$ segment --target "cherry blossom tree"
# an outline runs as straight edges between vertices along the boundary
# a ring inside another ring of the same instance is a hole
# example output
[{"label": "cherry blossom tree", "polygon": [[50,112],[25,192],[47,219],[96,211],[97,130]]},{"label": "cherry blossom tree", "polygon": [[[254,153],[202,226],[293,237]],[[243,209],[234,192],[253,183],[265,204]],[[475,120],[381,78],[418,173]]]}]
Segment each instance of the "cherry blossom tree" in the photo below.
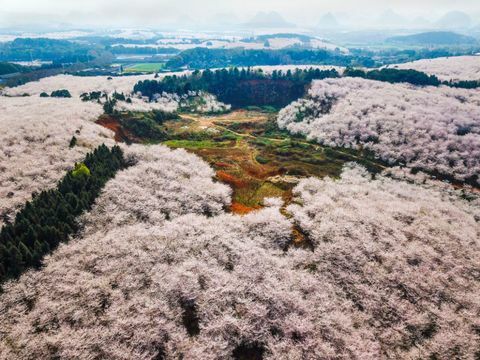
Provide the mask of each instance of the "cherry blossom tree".
[{"label": "cherry blossom tree", "polygon": [[452,178],[457,180],[480,184],[480,99],[480,91],[455,89],[444,87],[416,87],[405,84],[392,84],[356,78],[343,78],[314,81],[307,98],[295,102],[281,111],[278,117],[278,125],[294,133],[300,133],[322,144],[335,147],[362,148],[373,151],[377,157],[389,164],[399,164]]}]

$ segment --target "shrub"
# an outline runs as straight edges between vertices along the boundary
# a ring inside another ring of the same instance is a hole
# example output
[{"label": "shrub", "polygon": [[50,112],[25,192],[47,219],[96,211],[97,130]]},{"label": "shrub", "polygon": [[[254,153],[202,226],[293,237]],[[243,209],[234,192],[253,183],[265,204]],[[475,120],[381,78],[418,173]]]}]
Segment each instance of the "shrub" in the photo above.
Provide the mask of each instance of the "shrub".
[{"label": "shrub", "polygon": [[65,89],[60,89],[62,90],[56,90],[52,92],[50,96],[53,97],[57,97],[70,98],[72,97],[69,91]]}]

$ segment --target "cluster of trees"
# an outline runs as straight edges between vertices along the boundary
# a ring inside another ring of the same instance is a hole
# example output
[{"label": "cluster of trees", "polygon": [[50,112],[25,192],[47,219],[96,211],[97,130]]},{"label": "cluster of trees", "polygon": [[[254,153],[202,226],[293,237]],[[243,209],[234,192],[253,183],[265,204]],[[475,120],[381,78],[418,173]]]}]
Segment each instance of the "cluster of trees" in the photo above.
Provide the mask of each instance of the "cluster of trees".
[{"label": "cluster of trees", "polygon": [[[4,96],[0,98],[0,111],[1,115],[0,128],[0,181],[1,185],[0,206],[0,228],[5,218],[11,219],[18,210],[31,196],[32,192],[39,192],[44,189],[54,187],[72,165],[81,161],[90,150],[104,143],[110,146],[114,146],[113,133],[109,130],[93,123],[103,112],[101,106],[92,102],[82,102],[78,97],[66,98],[40,98],[36,89],[37,96],[20,97],[16,96],[8,97]],[[77,145],[72,148],[67,147],[73,135],[78,139]],[[62,88],[63,84],[57,84],[54,88]],[[32,83],[42,89],[41,84]]]},{"label": "cluster of trees", "polygon": [[400,83],[404,82],[419,86],[440,86],[440,80],[436,76],[427,74],[414,70],[404,70],[388,68],[377,70],[366,71],[364,70],[352,68],[348,68],[344,71],[343,76],[348,77],[358,77],[366,79],[381,81],[392,83]]},{"label": "cluster of trees", "polygon": [[321,79],[340,76],[336,70],[323,70],[311,68],[304,70],[297,69],[293,71],[289,70],[285,72],[275,70],[270,74],[266,74],[261,70],[230,68],[231,69],[196,71],[190,75],[176,76],[167,76],[160,80],[146,80],[138,82],[134,87],[134,92],[138,92],[152,100],[157,94],[168,93],[183,95],[193,91],[204,91],[215,95],[221,102],[230,104],[234,107],[271,105],[270,106],[282,107],[304,95],[308,86],[313,79]]},{"label": "cluster of trees", "polygon": [[480,87],[480,80],[475,80],[455,81],[449,80],[451,81],[446,81],[442,83],[445,84],[445,85],[456,88],[471,89],[475,89]]},{"label": "cluster of trees", "polygon": [[[282,199],[266,200],[267,208],[242,216],[227,214],[223,209],[230,201],[230,188],[212,179],[214,171],[199,158],[182,150],[172,151],[162,146],[132,145],[125,156],[134,155],[138,162],[109,181],[92,211],[85,215],[84,230],[78,240],[64,245],[47,259],[42,270],[25,274],[19,281],[8,284],[0,297],[2,333],[0,351],[5,357],[18,359],[64,357],[159,359],[165,358],[208,359],[314,359],[327,357],[343,359],[414,358],[474,358],[478,348],[478,320],[473,314],[479,313],[478,257],[480,249],[472,240],[478,238],[478,207],[450,196],[447,192],[392,180],[379,175],[374,180],[365,170],[353,166],[345,170],[339,179],[303,179],[295,190],[296,205],[288,208],[289,218],[281,214]],[[283,250],[291,240],[293,225],[314,245],[314,250],[293,247]]]},{"label": "cluster of trees", "polygon": [[[234,107],[257,106],[268,106],[282,107],[304,95],[312,80],[319,80],[327,78],[337,78],[341,75],[335,70],[322,70],[313,68],[302,70],[289,71],[274,70],[271,74],[267,74],[260,70],[230,68],[228,69],[216,70],[194,71],[191,75],[167,76],[160,80],[146,80],[138,82],[134,87],[134,93],[140,92],[144,96],[148,97],[150,101],[158,95],[165,93],[183,95],[196,91],[204,91],[215,95],[221,102],[230,104]],[[480,82],[441,82],[435,75],[431,75],[415,70],[386,68],[368,71],[354,68],[347,68],[343,73],[342,77],[355,77],[392,83],[408,83],[418,86],[435,86],[446,85],[459,88],[471,88],[480,86]]]},{"label": "cluster of trees", "polygon": [[430,74],[435,74],[440,80],[449,82],[480,81],[480,61],[479,56],[452,56],[448,57],[444,57],[433,59],[424,59],[406,63],[391,65],[396,68],[401,69],[412,69]]},{"label": "cluster of trees", "polygon": [[21,72],[25,71],[26,67],[19,65],[11,63],[5,62],[0,62],[0,76],[9,74]]},{"label": "cluster of trees", "polygon": [[165,121],[178,119],[179,117],[177,113],[172,113],[159,110],[152,110],[152,112],[135,114],[130,112],[122,115],[118,115],[120,124],[138,138],[158,141],[165,140],[167,136],[166,132],[161,126]]},{"label": "cluster of trees", "polygon": [[220,49],[194,48],[182,52],[168,61],[165,66],[170,69],[189,68],[194,69],[217,68],[233,66],[244,67],[262,65],[281,65],[296,64],[294,65],[306,64],[348,66],[373,66],[374,62],[369,57],[357,56],[353,56],[334,51],[330,51],[322,49],[313,50],[303,49],[257,50],[251,50],[238,48],[230,49]]},{"label": "cluster of trees", "polygon": [[136,46],[128,46],[119,45],[108,48],[114,54],[128,54],[159,55],[172,55],[179,54],[180,50],[170,47],[153,46],[149,47],[143,46],[142,47]]},{"label": "cluster of trees", "polygon": [[480,46],[446,46],[440,47],[436,47],[425,47],[421,48],[417,47],[402,49],[391,47],[384,49],[376,50],[365,48],[350,48],[349,51],[352,56],[370,59],[372,63],[367,67],[379,67],[384,65],[399,64],[415,61],[422,59],[431,59],[455,57],[466,55],[474,55],[480,51]]},{"label": "cluster of trees", "polygon": [[19,275],[27,268],[40,266],[42,257],[58,246],[61,242],[65,242],[79,228],[76,219],[81,213],[90,208],[107,181],[114,176],[117,171],[125,166],[125,162],[122,151],[117,145],[110,149],[106,145],[102,145],[87,155],[83,163],[78,163],[58,184],[56,189],[44,191],[38,194],[34,194],[31,201],[27,201],[24,208],[18,212],[13,223],[7,222],[0,231],[0,282]]},{"label": "cluster of trees", "polygon": [[[65,89],[61,89],[59,90],[55,90],[51,92],[50,97],[65,98],[70,98],[72,97],[69,91]],[[40,97],[48,97],[48,95],[46,92],[42,92],[40,95]]]},{"label": "cluster of trees", "polygon": [[107,94],[106,94],[101,91],[94,91],[90,92],[85,92],[80,95],[80,99],[85,102],[88,101],[99,101],[102,97],[106,97]]},{"label": "cluster of trees", "polygon": [[361,148],[373,151],[376,156],[390,164],[400,164],[416,169],[421,169],[444,178],[465,182],[475,185],[480,184],[480,112],[480,98],[478,92],[444,87],[434,88],[415,87],[356,78],[340,78],[313,82],[307,98],[293,103],[281,111],[277,119],[279,127],[295,133],[300,133],[323,144],[330,146]]},{"label": "cluster of trees", "polygon": [[465,55],[472,55],[480,51],[478,46],[471,47],[457,47],[413,49],[390,49],[380,50],[350,49],[349,54],[322,49],[313,50],[305,49],[254,50],[237,48],[231,49],[217,49],[197,48],[185,50],[168,61],[166,66],[171,69],[186,68],[196,69],[215,68],[232,66],[247,67],[245,66],[301,64],[334,65],[349,67],[355,66],[360,67],[377,67],[390,64],[394,64],[424,59]]},{"label": "cluster of trees", "polygon": [[61,40],[42,38],[18,38],[10,42],[0,43],[0,61],[31,61],[32,58],[44,61],[52,61],[59,64],[64,63],[87,62],[94,60],[96,55],[94,50],[101,51],[101,48],[91,46],[65,40]]},{"label": "cluster of trees", "polygon": [[409,83],[418,86],[437,86],[444,85],[457,88],[462,88],[471,89],[480,87],[480,81],[473,80],[469,81],[440,81],[436,75],[429,75],[423,72],[411,69],[405,69],[383,68],[384,69],[366,71],[361,69],[348,68],[344,71],[343,76],[356,77],[367,79],[392,83]]},{"label": "cluster of trees", "polygon": [[103,105],[103,109],[106,114],[113,114],[115,111],[115,106],[118,101],[124,101],[129,104],[133,103],[130,97],[127,98],[123,93],[119,93],[115,91],[109,96],[108,92],[96,91],[90,92],[85,92],[80,95],[80,99],[84,102],[93,101],[101,104],[101,99],[104,99]]}]

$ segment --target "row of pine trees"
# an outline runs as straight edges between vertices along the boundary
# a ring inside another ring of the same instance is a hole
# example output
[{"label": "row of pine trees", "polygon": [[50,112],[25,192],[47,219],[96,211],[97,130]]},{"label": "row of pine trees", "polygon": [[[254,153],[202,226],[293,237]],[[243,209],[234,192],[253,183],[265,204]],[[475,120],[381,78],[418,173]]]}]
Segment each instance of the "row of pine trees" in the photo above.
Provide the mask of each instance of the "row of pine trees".
[{"label": "row of pine trees", "polygon": [[17,213],[14,222],[5,224],[0,231],[0,283],[8,279],[17,277],[28,268],[40,266],[42,258],[61,243],[67,241],[78,229],[76,218],[86,210],[90,209],[106,182],[114,176],[116,172],[126,166],[122,150],[117,145],[111,149],[102,144],[92,152],[86,155],[84,162],[76,165],[58,184],[56,189],[44,191],[37,195],[34,194],[32,200],[27,202],[22,210]]}]

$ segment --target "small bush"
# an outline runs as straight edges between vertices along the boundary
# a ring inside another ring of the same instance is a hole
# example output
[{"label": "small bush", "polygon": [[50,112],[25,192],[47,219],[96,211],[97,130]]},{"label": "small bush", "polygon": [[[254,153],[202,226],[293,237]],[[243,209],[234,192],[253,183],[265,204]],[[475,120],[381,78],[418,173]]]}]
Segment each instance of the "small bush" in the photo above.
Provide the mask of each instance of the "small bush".
[{"label": "small bush", "polygon": [[261,164],[265,164],[269,162],[269,160],[268,159],[261,156],[256,156],[256,161],[260,163]]},{"label": "small bush", "polygon": [[53,97],[66,98],[70,98],[72,97],[69,91],[65,89],[60,89],[62,90],[56,90],[52,92],[50,96]]},{"label": "small bush", "polygon": [[76,146],[77,142],[77,138],[74,136],[72,136],[72,137],[69,144],[69,148],[72,148]]}]

